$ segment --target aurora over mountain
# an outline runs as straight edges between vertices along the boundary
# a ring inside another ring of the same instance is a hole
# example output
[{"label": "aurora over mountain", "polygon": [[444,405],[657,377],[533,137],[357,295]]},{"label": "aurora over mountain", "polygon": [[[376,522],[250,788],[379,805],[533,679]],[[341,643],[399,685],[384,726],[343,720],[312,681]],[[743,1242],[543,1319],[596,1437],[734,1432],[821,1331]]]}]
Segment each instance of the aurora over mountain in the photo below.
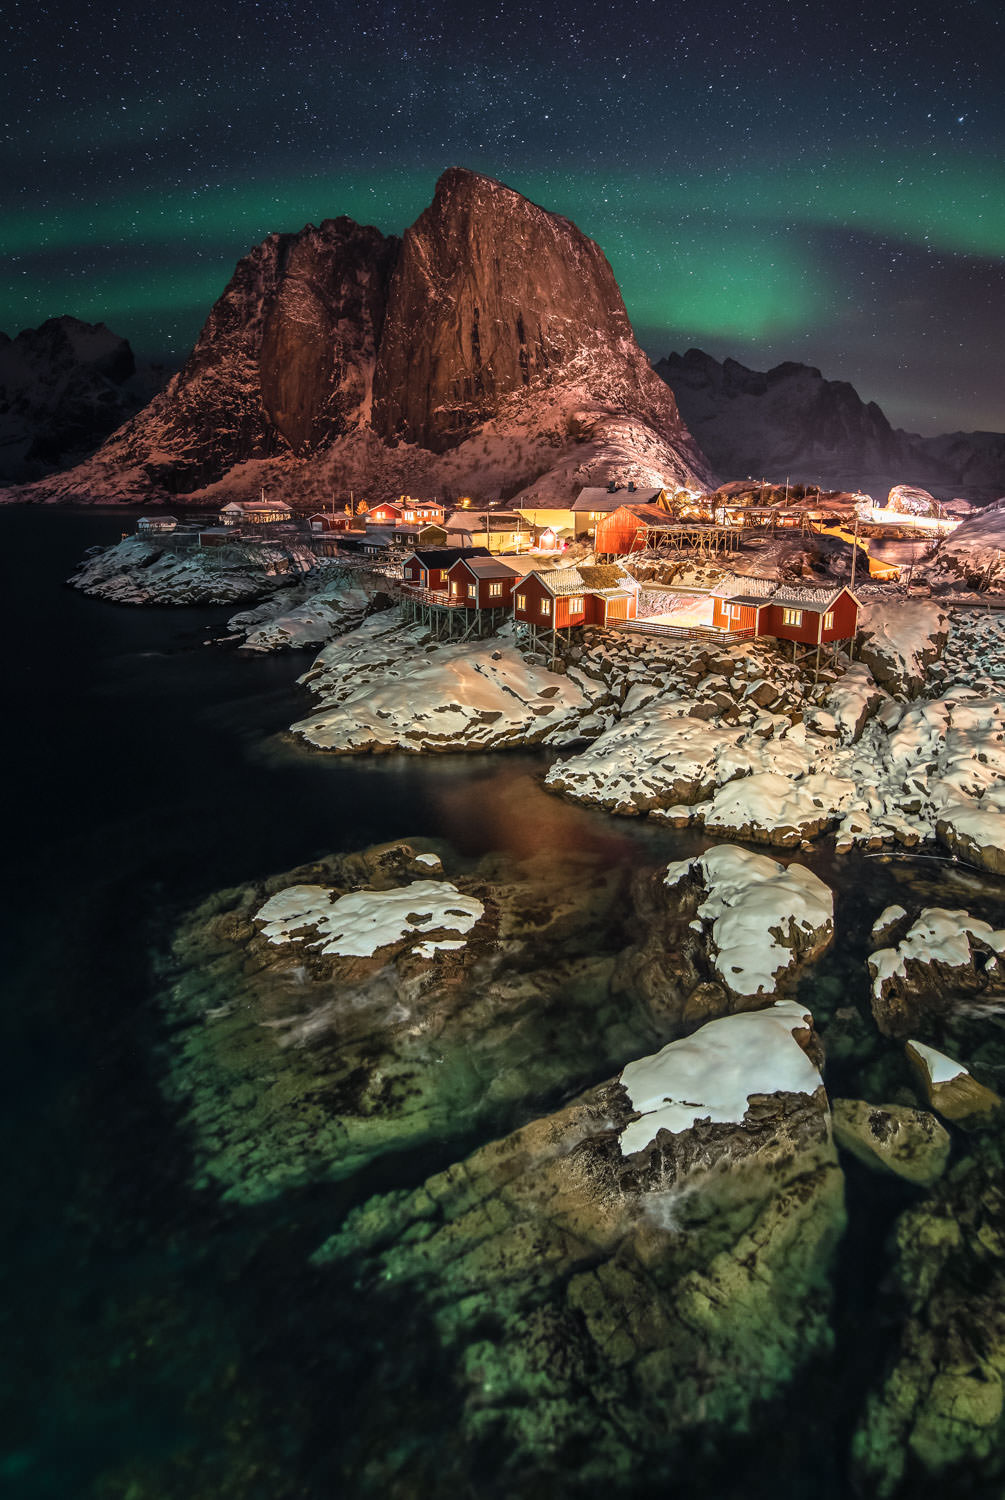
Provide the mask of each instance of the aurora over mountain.
[{"label": "aurora over mountain", "polygon": [[15,7],[10,37],[3,171],[8,205],[0,239],[11,272],[0,299],[0,325],[9,333],[63,312],[108,323],[146,353],[182,357],[241,254],[267,234],[342,214],[399,233],[422,209],[441,170],[454,162],[491,174],[574,221],[606,250],[642,343],[653,356],[693,344],[755,364],[805,359],[881,403],[894,422],[922,431],[1005,426],[1004,184],[1001,165],[1000,12],[987,0],[944,11],[935,5],[894,3],[881,15],[859,3],[832,14],[812,5],[564,4],[543,12],[528,4],[351,7],[264,3],[235,13],[211,0],[137,17],[108,2],[81,14],[67,6]]}]

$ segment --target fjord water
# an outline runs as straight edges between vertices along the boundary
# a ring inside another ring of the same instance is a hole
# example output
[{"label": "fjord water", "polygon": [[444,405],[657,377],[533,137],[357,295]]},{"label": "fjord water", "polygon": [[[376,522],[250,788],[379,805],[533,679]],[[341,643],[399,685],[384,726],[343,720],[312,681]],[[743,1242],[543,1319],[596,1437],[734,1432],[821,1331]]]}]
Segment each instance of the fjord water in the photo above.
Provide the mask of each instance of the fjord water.
[{"label": "fjord water", "polygon": [[[251,1208],[190,1188],[186,1128],[161,1093],[165,1036],[155,966],[179,916],[217,889],[273,874],[325,853],[415,834],[447,840],[464,856],[575,844],[609,861],[671,859],[691,850],[683,837],[591,814],[545,796],[535,782],[544,762],[528,756],[350,761],[300,753],[277,736],[306,706],[295,679],[310,657],[248,658],[207,642],[232,609],[123,609],[87,599],[62,584],[87,546],[113,541],[132,520],[115,513],[0,510],[7,638],[5,735],[6,977],[2,1026],[4,1160],[1,1493],[22,1500],[174,1500],[183,1496],[320,1500],[346,1491],[343,1457],[357,1437],[359,1377],[377,1360],[399,1371],[384,1420],[387,1441],[448,1452],[455,1441],[452,1384],[434,1332],[389,1293],[372,1304],[310,1266],[308,1255],[337,1228],[349,1204],[399,1186],[412,1186],[465,1153],[463,1139],[370,1169],[361,1180],[291,1193]],[[863,1321],[876,1290],[881,1239],[905,1195],[892,1185],[852,1173],[859,1200],[840,1274],[836,1360],[808,1374],[785,1408],[765,1409],[765,1428],[693,1454],[688,1476],[628,1463],[629,1495],[842,1496],[848,1423],[876,1350]],[[479,1495],[498,1496],[492,1443],[470,1463]],[[844,878],[846,910],[882,902],[878,891],[864,895],[859,873]],[[854,944],[834,953],[827,982],[839,998],[844,965],[862,960]],[[567,1495],[585,1495],[570,1454]],[[369,1494],[361,1455],[356,1493]]]}]

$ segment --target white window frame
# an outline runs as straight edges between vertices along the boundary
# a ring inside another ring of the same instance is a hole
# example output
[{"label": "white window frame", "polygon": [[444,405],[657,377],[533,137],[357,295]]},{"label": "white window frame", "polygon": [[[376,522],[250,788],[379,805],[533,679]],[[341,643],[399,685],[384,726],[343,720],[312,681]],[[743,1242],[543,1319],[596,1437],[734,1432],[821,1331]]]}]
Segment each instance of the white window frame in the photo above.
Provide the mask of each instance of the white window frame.
[{"label": "white window frame", "polygon": [[822,624],[822,629],[827,630],[832,629],[834,625],[834,611],[831,610],[824,613]]},{"label": "white window frame", "polygon": [[489,596],[495,598],[502,597],[503,591],[503,585],[502,581],[490,581],[489,586]]},{"label": "white window frame", "polygon": [[802,625],[804,611],[788,607],[783,607],[783,625],[797,627]]},{"label": "white window frame", "polygon": [[469,599],[477,599],[477,583],[469,583],[467,587],[467,595]]},{"label": "white window frame", "polygon": [[539,612],[542,616],[550,618],[552,614],[552,602],[550,597],[546,596],[540,600]]},{"label": "white window frame", "polygon": [[584,596],[571,596],[568,601],[569,610],[570,614],[573,613],[585,612],[584,600]]},{"label": "white window frame", "polygon": [[526,610],[527,604],[527,595],[523,592],[516,593],[515,600],[516,608],[522,611]]}]

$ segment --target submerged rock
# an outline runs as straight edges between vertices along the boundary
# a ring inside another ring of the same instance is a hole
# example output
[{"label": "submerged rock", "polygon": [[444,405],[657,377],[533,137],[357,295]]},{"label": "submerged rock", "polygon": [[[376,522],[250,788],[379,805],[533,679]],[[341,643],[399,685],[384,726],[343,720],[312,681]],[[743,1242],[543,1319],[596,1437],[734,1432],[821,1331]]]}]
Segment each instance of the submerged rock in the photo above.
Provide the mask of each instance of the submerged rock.
[{"label": "submerged rock", "polygon": [[[379,1307],[386,1287],[437,1338],[457,1391],[459,1431],[468,1454],[490,1433],[506,1456],[504,1481],[515,1494],[532,1474],[538,1488],[563,1473],[573,1451],[581,1480],[603,1484],[625,1468],[670,1456],[691,1433],[743,1425],[753,1407],[788,1385],[808,1360],[829,1346],[827,1273],[843,1223],[843,1195],[819,1073],[796,1039],[812,1047],[810,1019],[800,1006],[787,1004],[714,1022],[551,1114],[488,1146],[412,1191],[371,1200],[314,1257]],[[633,1109],[643,1076],[691,1101],[673,1120]],[[365,1407],[380,1425],[386,1373],[377,1367]],[[408,1358],[409,1329],[400,1326],[394,1358]],[[388,1454],[378,1475],[387,1483],[397,1472]]]},{"label": "submerged rock", "polygon": [[930,1113],[895,1104],[872,1105],[858,1099],[835,1099],[832,1104],[836,1142],[872,1169],[886,1171],[922,1186],[929,1186],[941,1176],[947,1164],[950,1148],[950,1135]]},{"label": "submerged rock", "polygon": [[957,1166],[920,1205],[901,1218],[895,1237],[895,1270],[900,1330],[893,1356],[869,1398],[853,1442],[859,1491],[888,1500],[925,1493],[999,1494],[1005,1478],[1005,1206],[1000,1138],[974,1137],[974,1155]]},{"label": "submerged rock", "polygon": [[964,1066],[945,1054],[913,1039],[906,1044],[906,1054],[921,1082],[929,1103],[948,1120],[961,1121],[988,1115],[1000,1105],[1001,1101],[998,1095],[978,1082]]}]

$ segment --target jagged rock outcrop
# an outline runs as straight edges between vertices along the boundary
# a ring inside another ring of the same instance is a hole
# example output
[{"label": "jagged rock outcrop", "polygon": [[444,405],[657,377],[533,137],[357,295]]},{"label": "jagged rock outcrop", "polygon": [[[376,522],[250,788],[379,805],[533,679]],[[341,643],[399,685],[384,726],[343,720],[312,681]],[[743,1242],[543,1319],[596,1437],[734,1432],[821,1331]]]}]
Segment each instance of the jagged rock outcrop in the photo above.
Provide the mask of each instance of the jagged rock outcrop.
[{"label": "jagged rock outcrop", "polygon": [[168,376],[160,367],[138,366],[129,343],[102,324],[90,324],[68,316],[49,319],[38,328],[22,330],[13,340],[0,333],[0,481],[29,481],[73,463],[92,452],[114,430],[144,406]]},{"label": "jagged rock outcrop", "polygon": [[312,508],[335,491],[352,489],[359,499],[401,492],[514,497],[531,490],[540,503],[568,503],[583,485],[632,480],[640,484],[705,484],[714,476],[681,420],[673,396],[636,343],[612,272],[601,250],[571,224],[491,179],[455,167],[440,178],[433,203],[399,243],[343,217],[267,239],[240,261],[186,364],[164,392],[78,469],[6,499],[88,502],[186,501],[210,506],[275,485],[290,502]]},{"label": "jagged rock outcrop", "polygon": [[944,501],[960,494],[984,503],[1005,492],[1005,434],[983,432],[955,433],[926,438],[892,427],[876,402],[863,402],[849,382],[826,380],[818,369],[788,360],[765,372],[751,370],[732,358],[721,363],[701,350],[692,349],[682,356],[674,352],[656,364],[656,371],[672,388],[682,417],[715,468],[726,477],[760,475],[853,490],[868,489],[879,501],[894,484],[920,485]]}]

